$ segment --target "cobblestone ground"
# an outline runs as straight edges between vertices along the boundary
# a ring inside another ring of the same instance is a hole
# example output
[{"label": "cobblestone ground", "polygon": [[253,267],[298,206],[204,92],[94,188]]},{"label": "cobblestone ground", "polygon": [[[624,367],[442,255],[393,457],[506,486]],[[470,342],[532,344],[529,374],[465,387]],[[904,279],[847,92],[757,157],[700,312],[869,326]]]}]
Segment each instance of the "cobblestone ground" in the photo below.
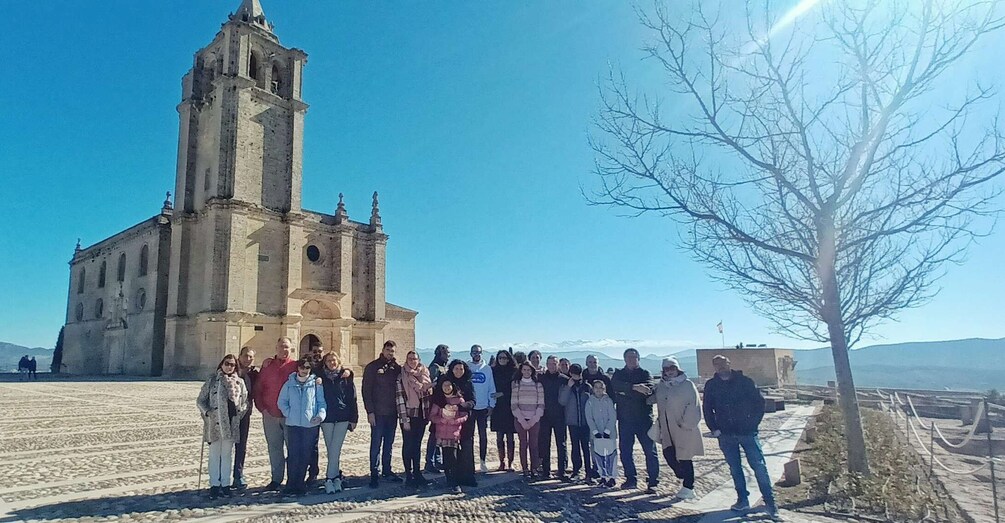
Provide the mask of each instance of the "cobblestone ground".
[{"label": "cobblestone ground", "polygon": [[[205,497],[206,473],[202,473],[203,490],[198,488],[201,422],[193,402],[201,383],[154,381],[111,382],[107,381],[34,382],[0,384],[0,521],[168,521],[187,520],[228,521],[290,521],[323,518],[335,521],[588,521],[697,521],[700,515],[685,503],[674,504],[670,499],[680,484],[663,464],[657,495],[648,495],[641,491],[606,491],[579,484],[562,484],[555,481],[528,484],[513,473],[499,472],[479,476],[480,486],[459,495],[447,493],[440,475],[434,485],[419,492],[400,485],[386,484],[373,491],[365,486],[369,432],[365,423],[349,436],[343,449],[342,468],[351,479],[351,488],[335,496],[319,491],[294,502],[256,488],[268,483],[268,463],[259,414],[253,415],[246,474],[252,487],[244,495],[212,502]],[[706,440],[706,458],[696,460],[698,496],[704,495],[730,479],[714,440]],[[762,430],[777,429],[786,418],[786,413],[767,415]],[[493,470],[498,463],[491,432],[488,459]],[[640,465],[640,483],[644,483],[644,460],[637,449],[636,463]],[[401,471],[400,450],[395,450],[395,471]],[[791,514],[788,521],[811,521]],[[759,521],[756,513],[742,521]],[[326,457],[321,444],[322,472]]]}]

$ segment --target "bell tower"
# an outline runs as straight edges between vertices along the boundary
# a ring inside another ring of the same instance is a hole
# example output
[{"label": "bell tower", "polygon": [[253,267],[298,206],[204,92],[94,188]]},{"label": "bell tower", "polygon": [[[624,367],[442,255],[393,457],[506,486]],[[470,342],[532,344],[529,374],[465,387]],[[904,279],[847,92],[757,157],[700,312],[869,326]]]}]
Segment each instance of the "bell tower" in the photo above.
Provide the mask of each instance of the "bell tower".
[{"label": "bell tower", "polygon": [[181,212],[201,212],[212,200],[229,200],[282,213],[299,212],[301,208],[303,121],[308,106],[302,100],[302,73],[307,54],[300,50],[282,46],[258,0],[243,0],[237,11],[230,15],[212,42],[195,54],[193,66],[183,79],[183,96],[179,105],[180,127],[176,187]]}]

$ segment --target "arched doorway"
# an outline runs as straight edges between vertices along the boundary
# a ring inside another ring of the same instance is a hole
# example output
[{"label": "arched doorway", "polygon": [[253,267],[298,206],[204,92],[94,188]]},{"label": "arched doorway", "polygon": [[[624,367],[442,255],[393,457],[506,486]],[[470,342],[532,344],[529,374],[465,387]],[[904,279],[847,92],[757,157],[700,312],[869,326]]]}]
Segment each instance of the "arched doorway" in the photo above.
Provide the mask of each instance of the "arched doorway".
[{"label": "arched doorway", "polygon": [[312,334],[308,334],[303,337],[299,345],[299,358],[310,354],[310,346],[317,344],[322,344],[321,340],[316,335]]}]

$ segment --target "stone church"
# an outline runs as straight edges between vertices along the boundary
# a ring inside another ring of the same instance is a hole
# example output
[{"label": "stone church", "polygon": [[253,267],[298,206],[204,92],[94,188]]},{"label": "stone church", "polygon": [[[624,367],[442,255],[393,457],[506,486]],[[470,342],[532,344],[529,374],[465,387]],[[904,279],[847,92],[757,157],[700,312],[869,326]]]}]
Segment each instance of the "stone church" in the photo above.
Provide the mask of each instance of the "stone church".
[{"label": "stone church", "polygon": [[340,354],[344,362],[358,369],[376,356],[385,340],[395,340],[400,350],[413,350],[416,312],[385,302],[386,235],[382,227],[376,192],[368,222],[350,220],[340,193],[334,215],[306,210],[301,205],[304,118],[308,107],[302,97],[305,52],[281,45],[258,0],[244,0],[209,44],[195,54],[193,67],[183,78],[174,204],[169,193],[159,213],[121,232],[88,247],[77,246],[70,264],[70,282],[64,338],[64,371],[76,374],[201,376],[215,368],[222,356],[248,345],[257,351],[259,361],[273,352],[278,337],[292,337],[296,356],[317,340]]}]

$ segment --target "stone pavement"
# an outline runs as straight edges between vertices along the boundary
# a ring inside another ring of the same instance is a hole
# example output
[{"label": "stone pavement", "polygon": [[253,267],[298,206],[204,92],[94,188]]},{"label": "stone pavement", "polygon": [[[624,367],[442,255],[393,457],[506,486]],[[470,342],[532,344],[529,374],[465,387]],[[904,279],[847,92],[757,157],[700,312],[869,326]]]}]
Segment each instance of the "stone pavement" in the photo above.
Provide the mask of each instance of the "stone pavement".
[{"label": "stone pavement", "polygon": [[[480,486],[459,495],[446,492],[441,475],[433,486],[418,492],[399,485],[383,485],[375,491],[365,487],[369,433],[365,424],[348,436],[341,463],[353,487],[335,496],[320,491],[294,502],[252,487],[245,495],[212,502],[205,497],[206,472],[202,474],[203,490],[198,488],[201,422],[193,402],[201,383],[160,381],[46,381],[29,383],[0,383],[0,510],[0,521],[203,521],[207,522],[320,520],[329,521],[515,521],[765,521],[757,512],[740,518],[721,510],[735,500],[727,469],[714,440],[706,440],[706,457],[696,460],[698,502],[674,503],[671,498],[680,484],[663,464],[656,496],[640,491],[611,491],[553,481],[528,484],[516,474],[505,472],[480,475]],[[795,407],[786,412],[768,415],[761,429],[771,470],[776,479],[810,412],[809,407]],[[268,482],[268,464],[259,414],[253,416],[247,464],[250,484],[263,485]],[[829,521],[823,518],[788,514],[786,521]],[[490,432],[489,461],[496,466],[494,435]],[[644,461],[636,450],[636,462],[644,476]],[[395,469],[401,471],[400,452],[395,452]],[[321,444],[322,472],[326,452]]]}]

